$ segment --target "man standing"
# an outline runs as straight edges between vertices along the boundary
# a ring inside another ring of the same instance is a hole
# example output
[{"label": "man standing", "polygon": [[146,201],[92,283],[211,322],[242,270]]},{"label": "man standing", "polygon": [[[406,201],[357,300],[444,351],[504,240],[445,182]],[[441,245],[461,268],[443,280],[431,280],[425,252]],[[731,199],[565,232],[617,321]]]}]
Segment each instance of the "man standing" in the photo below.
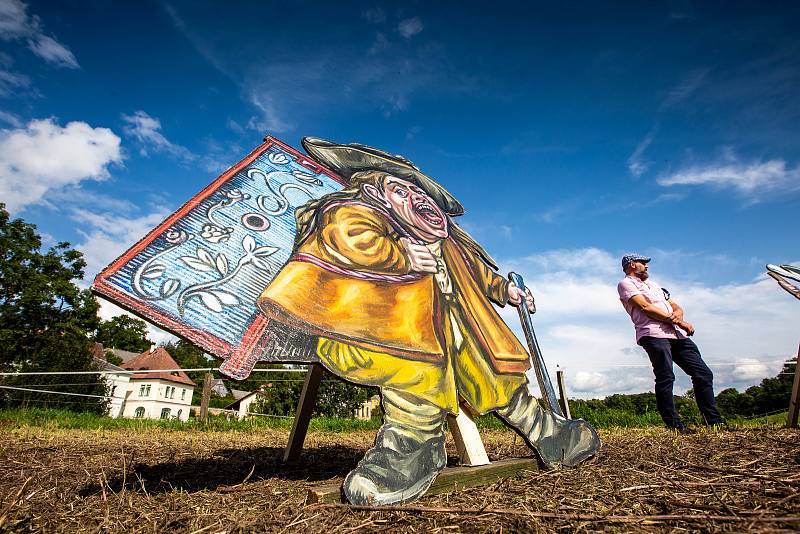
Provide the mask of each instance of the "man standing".
[{"label": "man standing", "polygon": [[684,311],[676,301],[670,298],[670,293],[649,279],[648,266],[651,258],[637,254],[631,254],[622,257],[622,268],[626,276],[617,286],[621,302],[633,321],[637,342],[648,353],[655,376],[655,391],[658,410],[666,426],[682,433],[690,433],[681,421],[674,404],[673,393],[674,376],[673,371],[673,362],[692,378],[696,401],[707,426],[724,423],[717,409],[713,391],[713,374],[703,360],[695,343],[687,337],[694,334],[695,328],[684,319]]}]

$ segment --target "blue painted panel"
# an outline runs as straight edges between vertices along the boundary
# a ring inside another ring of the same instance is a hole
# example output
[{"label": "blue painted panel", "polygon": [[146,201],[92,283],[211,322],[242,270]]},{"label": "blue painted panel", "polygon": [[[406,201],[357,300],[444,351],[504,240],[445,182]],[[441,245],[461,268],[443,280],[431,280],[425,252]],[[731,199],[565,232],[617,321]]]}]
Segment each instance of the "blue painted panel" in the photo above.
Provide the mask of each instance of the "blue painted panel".
[{"label": "blue painted panel", "polygon": [[191,329],[208,333],[234,346],[238,345],[257,312],[255,300],[289,258],[294,243],[295,229],[294,210],[309,200],[342,189],[341,185],[326,174],[315,172],[297,162],[295,155],[274,144],[251,163],[232,176],[155,238],[121,267],[104,279],[106,283],[144,306],[169,317]]}]

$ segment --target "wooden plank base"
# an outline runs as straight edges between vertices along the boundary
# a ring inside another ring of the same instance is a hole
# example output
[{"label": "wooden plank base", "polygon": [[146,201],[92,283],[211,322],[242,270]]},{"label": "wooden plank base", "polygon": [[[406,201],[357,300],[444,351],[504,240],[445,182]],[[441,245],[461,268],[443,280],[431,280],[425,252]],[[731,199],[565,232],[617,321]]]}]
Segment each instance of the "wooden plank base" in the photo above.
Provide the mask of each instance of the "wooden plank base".
[{"label": "wooden plank base", "polygon": [[[535,471],[539,470],[538,461],[534,458],[513,458],[496,461],[486,465],[478,466],[464,466],[445,468],[433,483],[425,495],[434,495],[471,487],[489,484],[501,479],[513,476],[523,470]],[[341,480],[337,483],[310,488],[307,497],[306,503],[342,503],[341,488]]]}]

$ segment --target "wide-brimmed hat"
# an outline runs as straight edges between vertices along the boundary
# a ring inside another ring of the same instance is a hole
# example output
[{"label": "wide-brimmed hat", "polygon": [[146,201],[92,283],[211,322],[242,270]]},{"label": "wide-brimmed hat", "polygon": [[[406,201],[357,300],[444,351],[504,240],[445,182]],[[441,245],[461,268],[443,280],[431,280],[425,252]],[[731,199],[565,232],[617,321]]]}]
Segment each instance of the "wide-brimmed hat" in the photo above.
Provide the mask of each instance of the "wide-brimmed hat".
[{"label": "wide-brimmed hat", "polygon": [[456,216],[464,214],[464,209],[460,202],[442,186],[419,170],[415,165],[402,156],[389,154],[385,152],[365,145],[353,143],[349,144],[338,144],[322,139],[311,137],[304,137],[301,141],[303,147],[310,156],[316,161],[347,180],[354,174],[361,171],[374,170],[382,171],[397,177],[413,182],[426,192],[440,207],[447,215]]}]

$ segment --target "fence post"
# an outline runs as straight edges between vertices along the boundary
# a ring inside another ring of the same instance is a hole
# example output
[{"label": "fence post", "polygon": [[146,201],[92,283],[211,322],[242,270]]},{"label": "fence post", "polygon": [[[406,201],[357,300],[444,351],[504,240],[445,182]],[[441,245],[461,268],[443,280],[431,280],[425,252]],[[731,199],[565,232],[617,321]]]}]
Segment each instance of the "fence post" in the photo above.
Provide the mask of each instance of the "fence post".
[{"label": "fence post", "polygon": [[794,378],[792,391],[790,399],[787,417],[787,428],[798,428],[798,417],[800,410],[800,348],[799,346],[796,360]]},{"label": "fence post", "polygon": [[213,376],[211,372],[206,372],[203,383],[203,389],[201,401],[200,412],[199,418],[204,424],[207,420],[208,414],[208,409],[211,391],[211,387],[213,379]]},{"label": "fence post", "polygon": [[571,415],[569,407],[565,384],[564,377],[564,371],[560,370],[557,370],[557,381],[559,392],[559,402],[565,417],[568,419],[571,419]]}]

